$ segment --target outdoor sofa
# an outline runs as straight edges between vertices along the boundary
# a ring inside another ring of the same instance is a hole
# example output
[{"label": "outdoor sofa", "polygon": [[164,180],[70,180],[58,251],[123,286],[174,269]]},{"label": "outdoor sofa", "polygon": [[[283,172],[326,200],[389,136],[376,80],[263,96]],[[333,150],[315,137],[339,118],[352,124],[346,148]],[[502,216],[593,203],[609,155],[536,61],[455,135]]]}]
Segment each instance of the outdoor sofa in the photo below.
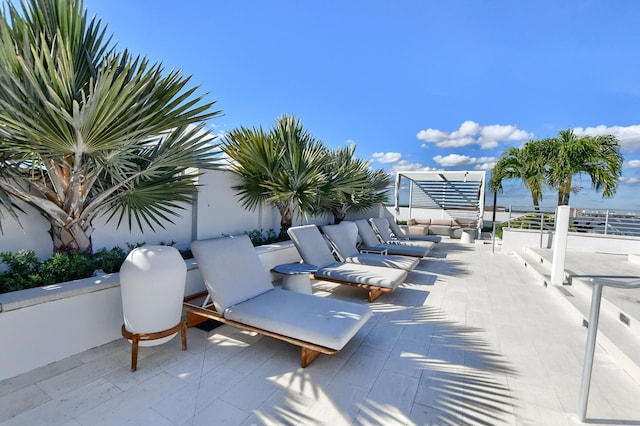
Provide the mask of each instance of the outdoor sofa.
[{"label": "outdoor sofa", "polygon": [[477,221],[458,219],[441,219],[419,218],[409,218],[407,222],[408,231],[410,235],[434,235],[447,236],[451,238],[460,238],[463,228],[467,228],[477,229]]}]

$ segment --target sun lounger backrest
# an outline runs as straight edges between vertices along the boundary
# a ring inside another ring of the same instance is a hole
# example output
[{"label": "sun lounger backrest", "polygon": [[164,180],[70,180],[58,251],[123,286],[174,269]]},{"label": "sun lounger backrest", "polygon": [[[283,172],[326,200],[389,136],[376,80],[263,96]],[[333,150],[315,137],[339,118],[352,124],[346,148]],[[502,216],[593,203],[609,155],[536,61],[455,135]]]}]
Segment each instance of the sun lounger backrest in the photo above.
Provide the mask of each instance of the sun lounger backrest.
[{"label": "sun lounger backrest", "polygon": [[304,226],[291,227],[287,231],[304,262],[304,263],[321,267],[336,262],[331,250],[316,225],[302,225]]},{"label": "sun lounger backrest", "polygon": [[389,222],[386,218],[382,218],[378,217],[379,218],[370,218],[371,223],[380,237],[384,242],[390,241],[392,239],[389,230]]},{"label": "sun lounger backrest", "polygon": [[396,220],[388,220],[391,230],[396,238],[402,238],[406,236],[406,235],[400,227],[395,221]]},{"label": "sun lounger backrest", "polygon": [[222,314],[226,308],[247,300],[274,288],[272,284],[268,273],[262,264],[248,236],[241,236],[192,241],[191,248],[206,285],[217,311]]},{"label": "sun lounger backrest", "polygon": [[373,247],[377,246],[381,243],[373,230],[367,221],[368,220],[361,219],[354,221],[357,226],[359,235],[363,242],[365,246]]},{"label": "sun lounger backrest", "polygon": [[322,230],[336,248],[343,260],[348,257],[356,255],[359,253],[357,247],[357,227],[353,225],[355,229],[355,235],[349,230],[350,226],[345,226],[345,221],[337,225],[327,225],[322,227]]}]

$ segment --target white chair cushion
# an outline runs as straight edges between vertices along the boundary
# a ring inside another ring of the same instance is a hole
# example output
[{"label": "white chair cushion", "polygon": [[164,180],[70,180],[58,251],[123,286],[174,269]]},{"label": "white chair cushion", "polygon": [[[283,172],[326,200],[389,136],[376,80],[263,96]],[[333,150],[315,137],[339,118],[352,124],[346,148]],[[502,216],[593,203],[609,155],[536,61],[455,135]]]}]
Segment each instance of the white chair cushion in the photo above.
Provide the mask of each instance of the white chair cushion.
[{"label": "white chair cushion", "polygon": [[333,349],[340,350],[357,332],[371,316],[371,311],[367,306],[351,302],[308,295],[280,289],[272,289],[253,298],[228,308],[224,312],[225,318],[273,332]]},{"label": "white chair cushion", "polygon": [[248,236],[243,235],[235,237],[228,237],[195,241],[191,243],[191,249],[204,279],[205,284],[213,300],[214,305],[219,312],[223,312],[228,307],[245,301],[274,288],[268,273],[260,261]]},{"label": "white chair cushion", "polygon": [[429,253],[430,249],[425,247],[409,246],[391,243],[380,243],[380,242],[372,228],[369,224],[367,220],[362,219],[354,221],[358,227],[358,231],[361,238],[366,247],[362,249],[371,248],[387,249],[387,254],[394,255],[402,255],[418,257],[424,257]]},{"label": "white chair cushion", "polygon": [[408,274],[408,272],[402,269],[364,265],[360,264],[335,262],[320,268],[314,273],[315,278],[349,283],[354,284],[361,284],[387,288],[394,290],[404,281]]},{"label": "white chair cushion", "polygon": [[411,246],[423,247],[431,250],[436,243],[437,242],[425,240],[400,240],[392,238],[392,237],[389,231],[390,230],[389,226],[390,222],[387,218],[370,218],[371,223],[382,240],[386,243],[397,244]]},{"label": "white chair cushion", "polygon": [[360,254],[346,258],[344,262],[365,265],[401,269],[408,271],[412,271],[418,264],[420,260],[416,257],[393,255],[384,255],[372,253],[360,253]]},{"label": "white chair cushion", "polygon": [[375,247],[381,243],[373,230],[367,221],[363,219],[353,221],[357,226],[360,237],[365,246]]},{"label": "white chair cushion", "polygon": [[335,259],[327,243],[322,235],[316,225],[302,225],[304,226],[291,227],[287,231],[302,258],[304,263],[320,267],[335,262]]},{"label": "white chair cushion", "polygon": [[[325,234],[333,244],[341,257],[345,259],[351,256],[357,255],[359,253],[357,247],[357,228],[355,228],[355,236],[349,226],[343,222],[337,225],[327,225],[322,227],[322,229]],[[348,223],[352,224],[354,223],[350,222]]]},{"label": "white chair cushion", "polygon": [[419,260],[414,257],[368,253],[359,253],[356,245],[358,230],[355,223],[348,221],[344,221],[337,225],[327,225],[322,228],[325,234],[336,248],[344,262],[383,267],[396,268],[403,269],[409,271],[413,270],[417,265]]}]

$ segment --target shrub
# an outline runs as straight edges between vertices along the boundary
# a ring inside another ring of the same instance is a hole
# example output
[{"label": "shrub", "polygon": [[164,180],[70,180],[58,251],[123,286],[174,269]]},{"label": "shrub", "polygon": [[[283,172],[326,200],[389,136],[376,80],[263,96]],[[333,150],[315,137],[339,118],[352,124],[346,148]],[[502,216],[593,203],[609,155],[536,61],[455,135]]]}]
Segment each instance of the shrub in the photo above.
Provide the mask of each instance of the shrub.
[{"label": "shrub", "polygon": [[95,264],[91,257],[79,254],[56,253],[49,259],[43,262],[39,260],[33,250],[21,250],[15,255],[10,252],[0,253],[2,260],[8,267],[7,271],[0,274],[0,293],[43,286],[66,281],[89,277],[95,268]]},{"label": "shrub", "polygon": [[[101,270],[106,274],[119,272],[122,264],[131,250],[144,245],[144,243],[128,244],[126,250],[120,247],[115,247],[111,249],[101,248],[91,255],[83,255],[75,253],[55,253],[51,258],[44,261],[40,261],[33,250],[20,250],[15,254],[8,252],[0,252],[0,260],[7,265],[7,270],[0,273],[0,294],[15,291],[79,279],[91,277],[96,270]],[[188,250],[179,250],[181,255],[185,259],[193,258],[192,251]],[[274,238],[275,234],[271,229],[264,238]],[[175,242],[165,243],[161,241],[160,245],[174,246]]]},{"label": "shrub", "polygon": [[94,264],[95,265],[94,269],[100,269],[106,273],[113,273],[118,272],[127,255],[126,251],[119,247],[115,247],[110,250],[103,248],[95,252],[93,256]]},{"label": "shrub", "polygon": [[288,234],[286,238],[281,238],[276,234],[274,229],[271,228],[266,231],[262,230],[255,229],[251,231],[245,231],[245,234],[248,235],[254,246],[257,246],[266,244],[270,244],[275,242],[288,240]]},{"label": "shrub", "polygon": [[0,273],[0,293],[4,293],[90,277],[97,268],[107,273],[118,272],[127,254],[121,247],[115,247],[109,250],[105,248],[99,250],[90,256],[74,253],[56,253],[50,258],[44,261],[40,261],[33,250],[20,250],[15,254],[8,252],[0,253],[0,258],[8,267],[6,271]]}]

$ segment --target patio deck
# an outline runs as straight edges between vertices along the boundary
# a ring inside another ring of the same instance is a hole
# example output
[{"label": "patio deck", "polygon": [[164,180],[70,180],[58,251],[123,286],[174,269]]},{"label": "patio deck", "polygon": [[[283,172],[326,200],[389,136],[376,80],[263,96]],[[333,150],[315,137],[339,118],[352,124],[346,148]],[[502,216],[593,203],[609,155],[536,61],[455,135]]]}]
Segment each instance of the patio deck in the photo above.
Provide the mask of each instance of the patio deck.
[{"label": "patio deck", "polygon": [[[152,425],[250,425],[254,424],[367,425],[459,425],[573,425],[578,423],[576,416],[586,330],[515,257],[491,252],[490,244],[461,244],[459,240],[443,240],[409,277],[408,282],[393,293],[382,294],[371,306],[375,315],[342,352],[333,357],[321,355],[307,369],[299,369],[299,347],[224,326],[206,332],[196,328],[188,330],[188,351],[181,352],[179,338],[158,347],[141,348],[137,372],[129,372],[130,344],[121,339],[0,383],[0,424],[97,425],[129,424]],[[596,353],[588,414],[588,424],[640,424],[640,386],[599,346]],[[315,282],[314,294],[367,303],[365,290],[321,282]]]}]

